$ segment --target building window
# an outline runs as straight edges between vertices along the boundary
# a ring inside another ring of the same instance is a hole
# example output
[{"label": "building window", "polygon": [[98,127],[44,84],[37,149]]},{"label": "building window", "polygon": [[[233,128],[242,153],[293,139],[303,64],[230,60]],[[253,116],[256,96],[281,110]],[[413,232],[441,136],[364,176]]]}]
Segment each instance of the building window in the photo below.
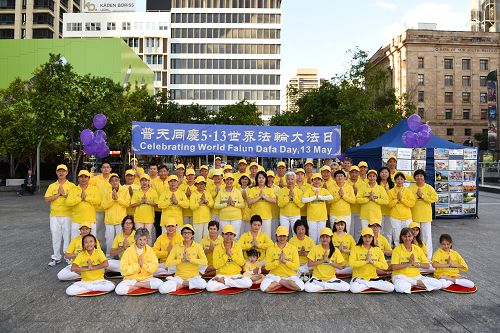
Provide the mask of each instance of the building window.
[{"label": "building window", "polygon": [[88,31],[100,31],[101,29],[101,24],[98,22],[86,22],[85,25],[85,30]]},{"label": "building window", "polygon": [[487,103],[487,93],[480,93],[480,103]]},{"label": "building window", "polygon": [[424,74],[418,74],[418,85],[424,85]]},{"label": "building window", "polygon": [[418,102],[424,102],[424,91],[418,91]]},{"label": "building window", "polygon": [[470,119],[470,109],[463,109],[463,119],[466,120]]},{"label": "building window", "polygon": [[471,60],[469,59],[462,59],[462,70],[470,70],[471,68]]},{"label": "building window", "polygon": [[462,76],[462,86],[465,87],[470,87],[471,85],[471,77],[469,76]]},{"label": "building window", "polygon": [[425,115],[425,111],[424,108],[418,108],[417,111],[418,111],[418,115],[423,119]]},{"label": "building window", "polygon": [[445,92],[445,103],[453,103],[453,92]]},{"label": "building window", "polygon": [[423,57],[419,57],[418,60],[418,69],[423,69],[424,67],[424,59]]},{"label": "building window", "polygon": [[445,58],[444,61],[444,69],[453,69],[453,59],[447,58]]},{"label": "building window", "polygon": [[488,59],[480,59],[480,63],[479,61],[480,66],[480,70],[488,70]]},{"label": "building window", "polygon": [[107,30],[116,30],[116,23],[114,22],[108,22],[107,25]]},{"label": "building window", "polygon": [[481,109],[480,118],[482,120],[487,120],[487,118],[488,110],[486,109]]},{"label": "building window", "polygon": [[445,119],[448,120],[452,119],[453,113],[453,109],[445,109]]},{"label": "building window", "polygon": [[447,136],[453,136],[454,134],[454,129],[452,128],[447,128]]},{"label": "building window", "polygon": [[134,22],[134,30],[143,30],[144,23],[142,22]]},{"label": "building window", "polygon": [[462,92],[462,103],[470,103],[471,101],[471,93],[469,92]]},{"label": "building window", "polygon": [[128,38],[126,41],[128,46],[132,48],[138,48],[139,46],[139,39],[137,38]]},{"label": "building window", "polygon": [[131,30],[131,23],[129,22],[122,22],[122,30]]},{"label": "building window", "polygon": [[470,136],[472,135],[472,131],[471,128],[465,128],[464,131],[464,135],[466,136]]},{"label": "building window", "polygon": [[445,86],[453,86],[453,75],[445,75],[444,78],[444,82]]},{"label": "building window", "polygon": [[159,30],[166,30],[164,31],[168,30],[168,23],[166,22],[159,22]]},{"label": "building window", "polygon": [[161,81],[162,79],[162,72],[154,72],[155,77],[155,81]]},{"label": "building window", "polygon": [[82,31],[82,23],[67,23],[67,31]]},{"label": "building window", "polygon": [[480,85],[481,87],[485,87],[487,84],[487,77],[485,76],[480,76]]}]

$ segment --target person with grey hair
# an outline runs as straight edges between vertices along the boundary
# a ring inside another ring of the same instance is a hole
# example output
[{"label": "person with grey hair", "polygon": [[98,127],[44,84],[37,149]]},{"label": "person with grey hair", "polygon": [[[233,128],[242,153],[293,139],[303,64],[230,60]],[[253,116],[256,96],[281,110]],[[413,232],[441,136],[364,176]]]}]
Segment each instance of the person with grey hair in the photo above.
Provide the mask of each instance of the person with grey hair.
[{"label": "person with grey hair", "polygon": [[158,270],[159,265],[157,257],[153,249],[147,244],[151,233],[145,228],[137,228],[134,238],[135,240],[135,245],[128,248],[124,251],[120,261],[120,268],[121,272],[124,277],[122,282],[119,283],[115,289],[115,292],[119,295],[125,295],[132,291],[140,288],[155,289],[159,288],[163,282],[159,279],[153,277],[153,273]]},{"label": "person with grey hair", "polygon": [[280,224],[290,230],[292,229],[294,224],[297,220],[301,219],[301,208],[305,205],[302,201],[302,192],[296,184],[296,176],[294,172],[288,171],[285,176],[286,182],[286,186],[280,189],[278,193],[278,198],[277,203],[280,209]]}]

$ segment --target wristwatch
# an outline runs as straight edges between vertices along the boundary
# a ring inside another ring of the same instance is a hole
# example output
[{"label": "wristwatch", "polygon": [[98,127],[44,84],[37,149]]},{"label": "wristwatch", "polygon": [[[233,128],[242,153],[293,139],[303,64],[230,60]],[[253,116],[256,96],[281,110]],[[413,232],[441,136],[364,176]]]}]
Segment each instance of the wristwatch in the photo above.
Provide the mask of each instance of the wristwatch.
[{"label": "wristwatch", "polygon": [[329,259],[328,264],[331,265],[332,263],[331,259],[330,261]]}]

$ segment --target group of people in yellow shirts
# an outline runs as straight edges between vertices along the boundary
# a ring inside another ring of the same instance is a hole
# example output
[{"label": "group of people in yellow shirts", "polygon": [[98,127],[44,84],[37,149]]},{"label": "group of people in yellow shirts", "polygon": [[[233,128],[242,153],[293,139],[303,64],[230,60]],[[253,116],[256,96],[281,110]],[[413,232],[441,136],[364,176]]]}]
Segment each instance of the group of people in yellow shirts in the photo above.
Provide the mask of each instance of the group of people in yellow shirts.
[{"label": "group of people in yellow shirts", "polygon": [[[460,275],[460,271],[468,271],[467,265],[459,253],[452,249],[452,238],[445,234],[440,237],[440,248],[433,255],[431,234],[432,204],[437,201],[437,195],[432,186],[425,183],[425,172],[420,169],[409,175],[396,170],[396,158],[391,155],[386,166],[378,170],[369,169],[366,161],[353,166],[351,159],[345,158],[342,169],[337,165],[324,165],[315,173],[313,161],[307,160],[302,168],[287,172],[286,162],[278,162],[276,171],[266,171],[254,161],[240,160],[236,169],[229,165],[222,167],[220,158],[216,158],[215,169],[200,166],[199,174],[179,163],[173,175],[164,165],[149,164],[148,173],[132,158],[131,168],[125,172],[125,184],[121,186],[119,174],[113,173],[108,163],[103,163],[100,175],[94,176],[84,169],[78,173],[78,186],[67,180],[68,168],[60,164],[56,170],[58,180],[49,186],[44,198],[51,206],[50,218],[53,252],[49,266],[56,266],[64,258],[60,251],[62,242],[67,265],[57,274],[60,280],[79,280],[66,289],[68,296],[93,291],[114,291],[119,295],[125,295],[139,288],[157,289],[162,293],[171,293],[182,287],[215,291],[227,288],[248,288],[259,283],[261,291],[272,292],[283,287],[291,290],[313,292],[334,290],[358,293],[371,288],[379,291],[410,293],[413,286],[431,291],[455,284],[472,288],[474,283]],[[124,279],[116,286],[105,279],[104,271],[120,273]],[[337,277],[352,277],[350,284]],[[416,182],[407,187],[404,182],[409,179]],[[389,281],[380,278],[389,275],[393,278]],[[423,275],[433,272],[434,278]]]}]

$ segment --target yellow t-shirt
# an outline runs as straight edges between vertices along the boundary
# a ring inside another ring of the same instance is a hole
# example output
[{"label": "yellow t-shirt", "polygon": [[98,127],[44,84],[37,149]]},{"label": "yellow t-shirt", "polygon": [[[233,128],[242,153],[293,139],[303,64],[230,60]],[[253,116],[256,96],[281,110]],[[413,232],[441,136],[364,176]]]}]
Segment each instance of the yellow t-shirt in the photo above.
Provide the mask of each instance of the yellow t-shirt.
[{"label": "yellow t-shirt", "polygon": [[110,225],[116,225],[121,224],[122,220],[127,214],[127,208],[130,204],[130,196],[127,188],[123,186],[119,186],[117,194],[117,200],[112,200],[112,189],[111,187],[104,191],[101,207],[105,210],[105,218],[104,223]]},{"label": "yellow t-shirt", "polygon": [[[158,199],[158,208],[162,209],[161,220],[160,225],[162,226],[166,225],[167,217],[174,218],[179,228],[182,228],[183,224],[183,213],[185,208],[189,208],[189,201],[185,194],[182,190],[178,189],[173,192],[169,189],[166,189]],[[171,199],[174,194],[178,204],[172,204]]]},{"label": "yellow t-shirt", "polygon": [[437,202],[438,198],[437,194],[433,187],[428,184],[424,184],[421,189],[422,194],[420,199],[417,196],[418,186],[415,184],[410,184],[409,189],[414,195],[416,199],[415,204],[411,209],[413,221],[419,223],[432,222],[432,204]]},{"label": "yellow t-shirt", "polygon": [[[134,218],[135,223],[151,224],[155,223],[154,222],[154,207],[148,204],[142,204],[135,207]],[[158,203],[158,196],[155,190],[149,188],[146,193],[146,198],[148,202]],[[140,190],[134,192],[131,200],[131,204],[138,203],[143,199],[144,193],[141,188]]]},{"label": "yellow t-shirt", "polygon": [[[391,207],[390,216],[393,218],[400,220],[407,220],[412,218],[412,213],[411,209],[415,204],[416,198],[413,192],[408,188],[396,186],[388,192],[389,198],[389,206]],[[401,190],[402,194],[402,198],[400,202],[398,199],[398,194]]]},{"label": "yellow t-shirt", "polygon": [[[314,241],[308,236],[304,236],[306,237],[302,240],[299,240],[297,236],[295,234],[289,241],[289,243],[297,248],[298,252],[302,251],[302,247],[304,247],[304,250],[308,252],[312,249],[315,245]],[[303,256],[299,255],[300,264],[306,264],[307,262],[307,255]]]},{"label": "yellow t-shirt", "polygon": [[[298,252],[295,246],[292,245],[287,242],[287,243],[283,249],[280,249],[277,244],[275,244],[267,249],[266,254],[265,264],[265,268],[271,272],[269,273],[280,277],[287,277],[296,276],[297,272],[300,267],[300,264]],[[283,251],[286,262],[284,264],[279,261],[279,257]]]},{"label": "yellow t-shirt", "polygon": [[209,203],[200,204],[200,202],[202,195],[198,190],[194,190],[191,194],[190,201],[190,209],[193,213],[193,224],[208,223],[211,219],[211,209],[214,204],[214,200],[210,193],[205,189],[204,194],[205,199]]},{"label": "yellow t-shirt", "polygon": [[299,186],[294,186],[293,193],[293,198],[290,198],[290,190],[288,187],[284,187],[279,190],[277,197],[277,204],[280,209],[280,215],[289,217],[292,216],[301,216],[301,208],[305,205],[302,201],[302,191],[297,187]]},{"label": "yellow t-shirt", "polygon": [[[353,237],[348,233],[344,232],[344,236],[340,236],[335,232],[334,231],[332,238],[333,245],[338,249],[341,245],[342,246],[348,250],[352,250],[356,245],[356,243]],[[344,258],[344,262],[347,264],[349,260],[349,254],[347,253],[343,253],[341,252]]]},{"label": "yellow t-shirt", "polygon": [[120,262],[120,270],[124,277],[123,280],[128,280],[133,279],[138,281],[142,281],[150,278],[154,275],[152,274],[157,271],[159,266],[157,258],[153,250],[149,245],[145,245],[143,248],[142,258],[143,262],[142,268],[139,264],[139,255],[137,250],[137,246],[132,246],[126,249],[123,253]]},{"label": "yellow t-shirt", "polygon": [[[242,220],[242,210],[245,206],[242,196],[241,192],[237,188],[233,187],[229,193],[224,187],[220,190],[214,202],[214,209],[219,210],[219,217],[221,221],[226,220]],[[231,197],[234,203],[234,206],[229,206],[227,203],[229,197]]]},{"label": "yellow t-shirt", "polygon": [[[327,189],[323,188],[318,188],[318,196],[315,188],[311,186],[303,193],[303,201],[307,206],[307,221],[326,221],[328,217],[327,212],[327,207],[326,202],[332,199],[326,199],[326,197],[331,198],[331,193]],[[312,198],[312,197],[316,198],[312,201],[306,202],[305,200]],[[325,198],[324,201],[321,197]]]},{"label": "yellow t-shirt", "polygon": [[434,274],[435,279],[445,275],[452,277],[460,277],[460,270],[467,272],[468,270],[468,265],[462,257],[456,250],[450,249],[450,252],[448,253],[440,248],[436,251],[434,253],[432,257],[432,262],[436,262],[439,264],[448,264],[448,258],[451,258],[451,263],[455,265],[460,265],[465,267],[461,269],[455,268],[436,268]]},{"label": "yellow t-shirt", "polygon": [[[179,187],[179,190],[183,192],[186,196],[187,200],[190,201],[190,197],[193,192],[197,190],[196,186],[194,184],[190,185],[189,186],[187,182],[183,184],[182,183]],[[188,217],[193,216],[193,213],[189,205],[188,206],[187,208],[183,208],[182,212],[183,214],[183,218],[184,216]],[[187,194],[187,193],[188,187],[191,193],[189,197]]]},{"label": "yellow t-shirt", "polygon": [[[405,264],[409,263],[409,258],[413,252],[415,262],[423,263],[427,263],[429,262],[427,258],[424,254],[420,247],[412,243],[412,251],[408,251],[403,244],[400,244],[394,248],[391,259],[391,264]],[[393,271],[392,276],[400,274],[404,275],[408,277],[415,277],[420,275],[420,267],[408,267],[402,269]]]},{"label": "yellow t-shirt", "polygon": [[[302,185],[302,186],[297,185],[297,186],[302,192],[302,197],[303,195],[307,189],[311,187],[312,186],[305,181],[304,182]],[[300,211],[300,216],[307,216],[307,204],[303,204]]]},{"label": "yellow t-shirt", "polygon": [[259,270],[259,274],[261,270],[261,262],[259,261],[257,261],[253,263],[247,260],[244,265],[243,268],[243,272],[244,270],[243,276],[250,277],[251,277],[257,273],[254,273],[254,269],[258,268]]},{"label": "yellow t-shirt", "polygon": [[101,197],[99,191],[96,186],[88,185],[85,191],[86,197],[83,201],[81,197],[82,193],[82,188],[78,185],[70,190],[67,197],[65,202],[67,206],[72,207],[72,222],[75,223],[88,222],[92,222],[92,223],[96,221],[96,211],[95,207],[101,203]]},{"label": "yellow t-shirt", "polygon": [[386,237],[379,233],[376,239],[375,240],[375,245],[379,247],[382,251],[392,251],[392,248],[389,243]]},{"label": "yellow t-shirt", "polygon": [[327,188],[334,198],[331,202],[329,213],[332,216],[351,216],[351,205],[356,204],[356,197],[353,190],[352,186],[345,182],[342,187],[343,193],[342,198],[339,193],[341,187],[335,182]]},{"label": "yellow t-shirt", "polygon": [[213,266],[217,271],[217,275],[228,276],[232,276],[241,274],[242,267],[245,261],[240,245],[233,241],[231,249],[231,256],[228,256],[223,242],[214,249],[213,256]]},{"label": "yellow t-shirt", "polygon": [[[202,247],[201,245],[193,241],[189,247],[185,248],[184,244],[182,243],[174,246],[167,259],[165,264],[167,267],[176,266],[176,271],[175,275],[185,280],[194,277],[199,276],[199,266],[204,266],[208,264],[208,262]],[[184,255],[184,251],[188,253],[189,262],[183,262],[182,259]]]},{"label": "yellow t-shirt", "polygon": [[[267,220],[272,218],[272,214],[273,204],[261,198],[256,202],[250,205],[250,211],[251,216],[256,215],[260,215],[263,220]],[[247,192],[247,199],[253,199],[259,197],[261,189],[258,186],[250,188]],[[265,197],[272,199],[276,198],[275,190],[266,186],[262,190]]]},{"label": "yellow t-shirt", "polygon": [[370,248],[370,255],[373,261],[373,264],[367,263],[366,259],[368,251],[363,245],[359,245],[354,247],[351,251],[349,258],[349,264],[353,269],[352,278],[358,277],[366,280],[377,279],[378,277],[376,269],[386,270],[388,267],[384,254],[380,248],[375,246]]},{"label": "yellow t-shirt", "polygon": [[183,237],[177,232],[175,232],[172,238],[169,238],[167,233],[162,233],[156,240],[153,246],[153,249],[160,263],[165,262],[169,254],[168,249],[169,245],[172,245],[172,250],[175,245],[183,244]]},{"label": "yellow t-shirt", "polygon": [[[356,197],[356,201],[360,208],[360,219],[367,220],[374,219],[380,221],[382,220],[382,205],[388,204],[388,197],[387,193],[383,187],[377,184],[375,184],[372,188],[369,184],[361,183],[364,184],[358,187],[358,192]],[[369,200],[370,192],[374,196],[374,200]]]},{"label": "yellow t-shirt", "polygon": [[[90,259],[92,262],[92,266],[100,265],[107,260],[105,255],[102,250],[98,249],[94,249],[92,253],[93,254],[89,254],[87,250],[80,252],[74,260],[73,263],[81,267],[88,267],[88,260]],[[96,269],[98,270],[85,271],[81,272],[81,280],[84,282],[95,281],[104,279],[104,269]]]},{"label": "yellow t-shirt", "polygon": [[[67,198],[60,196],[55,200],[50,202],[50,216],[59,216],[72,217],[72,211],[71,207],[67,206],[65,202]],[[45,198],[58,194],[60,185],[58,181],[50,184],[45,194]],[[69,191],[76,187],[76,185],[70,181],[66,180],[62,186],[65,194],[68,195]]]},{"label": "yellow t-shirt", "polygon": [[108,178],[104,178],[103,174],[99,174],[98,176],[92,177],[89,181],[89,185],[96,186],[99,191],[99,193],[101,197],[101,201],[96,207],[96,211],[98,212],[102,212],[106,209],[102,206],[102,201],[106,193],[111,187],[110,183],[109,182],[110,175],[108,175]]},{"label": "yellow t-shirt", "polygon": [[[336,278],[336,268],[326,263],[321,264],[317,265],[313,268],[313,276],[317,279],[321,280],[326,281]],[[313,247],[306,258],[314,262],[315,261],[323,260],[326,250],[319,244]],[[329,260],[335,263],[339,263],[340,264],[344,262],[344,259],[341,253],[338,249],[335,249],[334,253],[330,255]]]},{"label": "yellow t-shirt", "polygon": [[[116,236],[113,241],[112,248],[116,248],[115,249],[120,247],[123,246],[125,240],[125,236],[123,232],[122,232]],[[135,234],[135,230],[133,230],[130,235],[126,238],[128,243],[129,247],[135,246],[135,237],[134,239]],[[122,251],[119,256],[121,257],[123,253]]]},{"label": "yellow t-shirt", "polygon": [[208,261],[208,266],[213,266],[213,251],[211,252],[205,252],[208,251],[210,247],[210,243],[213,242],[214,249],[223,242],[223,237],[219,235],[216,239],[215,241],[211,241],[210,237],[208,236],[204,238],[200,241],[200,245],[201,245],[204,251]]},{"label": "yellow t-shirt", "polygon": [[[266,251],[269,247],[273,246],[273,242],[269,236],[263,232],[259,232],[255,239],[256,245],[256,249],[260,254],[258,261],[264,260]],[[249,231],[242,234],[239,239],[238,242],[244,252],[244,258],[248,260],[248,256],[246,255],[246,251],[251,249],[253,246],[253,239],[252,235],[250,231]]]}]

